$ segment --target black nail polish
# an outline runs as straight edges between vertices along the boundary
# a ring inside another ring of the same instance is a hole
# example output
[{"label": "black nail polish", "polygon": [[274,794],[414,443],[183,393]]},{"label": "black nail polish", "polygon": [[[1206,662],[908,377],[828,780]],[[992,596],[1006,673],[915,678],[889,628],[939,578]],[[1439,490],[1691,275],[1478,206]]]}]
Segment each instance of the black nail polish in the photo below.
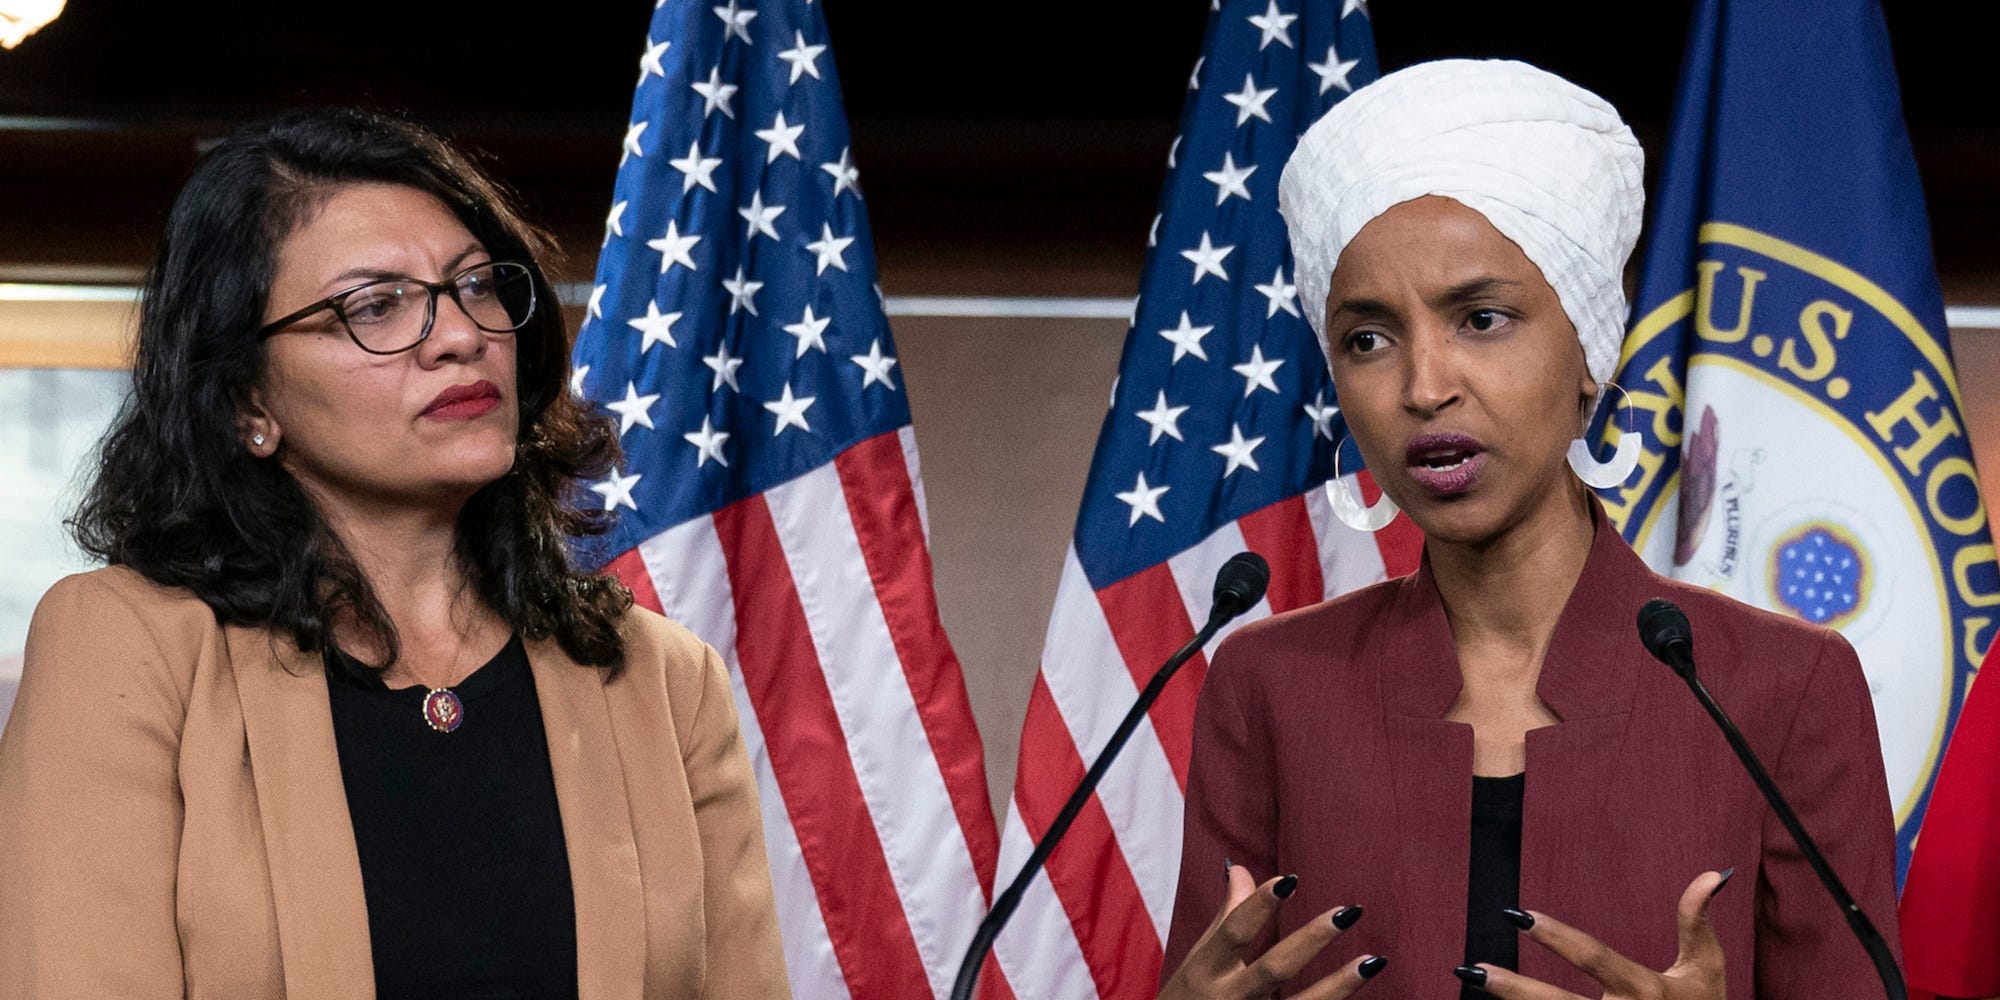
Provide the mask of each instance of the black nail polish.
[{"label": "black nail polish", "polygon": [[1463,982],[1479,988],[1484,989],[1488,976],[1487,971],[1476,966],[1463,965],[1453,969],[1453,974]]},{"label": "black nail polish", "polygon": [[1282,900],[1286,899],[1295,892],[1298,882],[1298,875],[1292,874],[1281,878],[1273,885],[1272,892],[1275,898]]},{"label": "black nail polish", "polygon": [[1233,865],[1228,857],[1226,855],[1224,859],[1225,873],[1225,880],[1227,881],[1230,875]]},{"label": "black nail polish", "polygon": [[1534,916],[1520,909],[1508,908],[1502,910],[1502,915],[1519,930],[1524,931],[1530,930],[1534,925]]},{"label": "black nail polish", "polygon": [[1727,885],[1730,880],[1733,876],[1735,869],[1733,866],[1720,872],[1720,880],[1715,888],[1711,893],[1711,897],[1720,892],[1723,887]]},{"label": "black nail polish", "polygon": [[1388,963],[1386,957],[1377,955],[1368,958],[1361,962],[1357,970],[1358,974],[1365,980],[1373,977],[1382,971]]},{"label": "black nail polish", "polygon": [[1344,931],[1352,927],[1363,916],[1363,908],[1359,906],[1346,906],[1335,912],[1331,917],[1331,923],[1338,930]]}]

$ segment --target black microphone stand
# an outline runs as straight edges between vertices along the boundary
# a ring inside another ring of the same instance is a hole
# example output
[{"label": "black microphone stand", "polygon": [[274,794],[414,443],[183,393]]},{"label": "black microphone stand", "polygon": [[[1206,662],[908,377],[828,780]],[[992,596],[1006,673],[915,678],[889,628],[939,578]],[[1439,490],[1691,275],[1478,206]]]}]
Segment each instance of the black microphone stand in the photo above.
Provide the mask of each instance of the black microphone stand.
[{"label": "black microphone stand", "polygon": [[1660,649],[1649,649],[1681,677],[1721,731],[1734,752],[1823,885],[1833,897],[1851,929],[1868,954],[1884,986],[1888,1000],[1907,1000],[1907,991],[1896,962],[1881,934],[1830,866],[1818,846],[1802,824],[1738,728],[1698,678],[1689,641],[1678,638]]},{"label": "black microphone stand", "polygon": [[1012,882],[997,896],[987,916],[980,923],[958,971],[950,1000],[969,1000],[995,939],[1018,907],[1028,883],[1041,868],[1094,791],[1136,727],[1180,667],[1211,640],[1220,629],[1249,606],[1231,607],[1219,599],[1206,624],[1190,641],[1174,653],[1151,678],[1078,785],[1049,826]]}]

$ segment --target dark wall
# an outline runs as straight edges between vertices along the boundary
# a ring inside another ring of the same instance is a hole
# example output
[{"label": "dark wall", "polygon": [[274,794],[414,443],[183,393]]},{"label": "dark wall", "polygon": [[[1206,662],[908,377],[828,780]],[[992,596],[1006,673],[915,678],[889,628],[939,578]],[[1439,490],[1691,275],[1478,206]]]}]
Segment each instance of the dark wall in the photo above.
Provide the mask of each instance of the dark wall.
[{"label": "dark wall", "polygon": [[[162,210],[202,140],[273,108],[303,103],[359,102],[404,109],[488,150],[535,214],[580,250],[569,270],[585,273],[607,197],[651,3],[590,1],[555,5],[350,0],[342,5],[72,3],[59,21],[0,59],[0,186],[11,205],[0,217],[0,267],[143,263]],[[929,0],[832,0],[826,7],[891,290],[1130,294],[1184,88],[1209,13],[1203,0],[1098,0],[1036,7]],[[1997,5],[1901,1],[1886,7],[1949,295],[1957,299],[2000,300],[2000,91],[1988,58]],[[1651,145],[1664,132],[1691,6],[1688,0],[1498,2],[1490,0],[1378,0],[1371,6],[1382,61],[1389,68],[1440,56],[1512,56],[1544,65],[1610,97]]]}]

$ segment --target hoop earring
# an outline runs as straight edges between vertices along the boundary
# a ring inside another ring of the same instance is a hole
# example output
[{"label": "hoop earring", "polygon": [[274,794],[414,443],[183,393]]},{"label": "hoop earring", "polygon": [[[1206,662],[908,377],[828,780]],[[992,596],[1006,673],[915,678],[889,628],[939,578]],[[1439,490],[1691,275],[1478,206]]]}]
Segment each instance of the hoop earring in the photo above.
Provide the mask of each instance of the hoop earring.
[{"label": "hoop earring", "polygon": [[1397,515],[1400,509],[1385,491],[1373,506],[1365,506],[1340,473],[1340,448],[1350,437],[1344,434],[1336,444],[1334,455],[1334,478],[1326,485],[1333,514],[1344,524],[1357,531],[1375,533],[1387,526]]},{"label": "hoop earring", "polygon": [[1589,441],[1581,436],[1571,441],[1568,450],[1568,461],[1573,471],[1582,482],[1595,489],[1608,489],[1624,483],[1636,468],[1641,453],[1641,442],[1631,425],[1629,394],[1614,382],[1604,382],[1601,387],[1592,415],[1584,433],[1590,433],[1589,428],[1596,426],[1610,390],[1616,389],[1624,403],[1618,408],[1626,414],[1612,458],[1607,462],[1598,462]]}]

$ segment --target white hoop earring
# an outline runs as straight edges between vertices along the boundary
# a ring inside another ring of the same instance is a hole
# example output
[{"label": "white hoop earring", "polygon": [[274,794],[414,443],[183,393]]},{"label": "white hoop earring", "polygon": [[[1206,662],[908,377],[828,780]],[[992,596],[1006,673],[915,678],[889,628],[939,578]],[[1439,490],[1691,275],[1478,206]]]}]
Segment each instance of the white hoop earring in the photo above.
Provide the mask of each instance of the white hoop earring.
[{"label": "white hoop earring", "polygon": [[1373,506],[1365,506],[1350,488],[1340,471],[1340,448],[1350,439],[1346,434],[1336,443],[1334,454],[1334,477],[1326,485],[1333,514],[1344,524],[1358,532],[1377,532],[1394,520],[1400,509],[1385,491]]},{"label": "white hoop earring", "polygon": [[1625,421],[1619,432],[1614,454],[1608,462],[1597,462],[1589,441],[1581,436],[1571,441],[1568,450],[1568,461],[1573,471],[1582,482],[1595,489],[1608,489],[1624,483],[1636,469],[1641,451],[1641,442],[1631,425],[1629,394],[1614,382],[1604,382],[1601,387],[1584,434],[1590,434],[1589,428],[1596,427],[1610,390],[1616,390],[1624,403],[1618,409],[1625,412]]}]

